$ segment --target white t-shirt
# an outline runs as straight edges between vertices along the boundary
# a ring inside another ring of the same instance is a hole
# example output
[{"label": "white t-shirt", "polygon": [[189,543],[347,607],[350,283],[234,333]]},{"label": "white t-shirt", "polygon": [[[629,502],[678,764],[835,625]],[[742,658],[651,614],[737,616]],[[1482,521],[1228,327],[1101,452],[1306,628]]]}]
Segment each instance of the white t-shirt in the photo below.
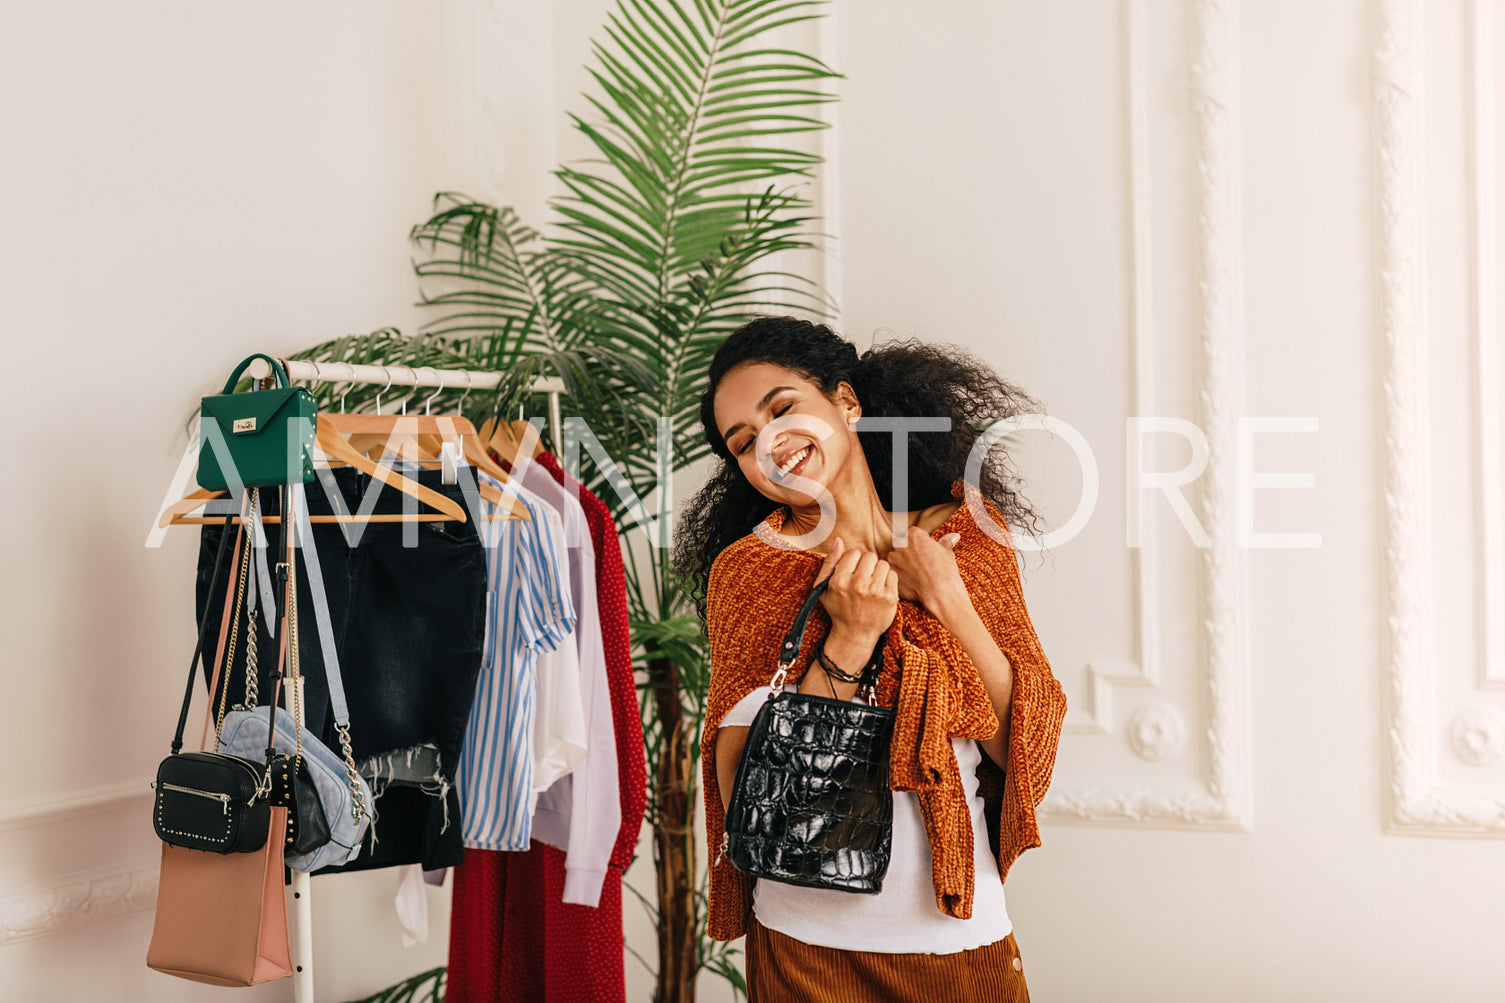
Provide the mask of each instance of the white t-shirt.
[{"label": "white t-shirt", "polygon": [[[947,954],[995,943],[1013,932],[997,863],[989,845],[976,772],[982,754],[974,741],[954,738],[951,743],[963,782],[972,821],[975,877],[972,917],[964,920],[944,915],[936,905],[929,846],[916,793],[894,792],[891,856],[881,892],[872,895],[805,887],[772,881],[755,881],[753,892],[753,910],[762,925],[810,945],[871,952]],[[721,727],[750,725],[769,692],[762,686],[740,701],[721,721]]]}]

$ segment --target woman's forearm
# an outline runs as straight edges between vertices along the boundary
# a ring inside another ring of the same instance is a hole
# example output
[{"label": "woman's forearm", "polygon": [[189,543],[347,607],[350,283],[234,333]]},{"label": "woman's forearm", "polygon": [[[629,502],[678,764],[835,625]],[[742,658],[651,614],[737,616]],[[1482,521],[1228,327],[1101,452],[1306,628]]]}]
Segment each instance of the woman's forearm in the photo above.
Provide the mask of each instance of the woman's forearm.
[{"label": "woman's forearm", "polygon": [[1006,768],[1013,683],[1013,666],[999,647],[972,603],[969,596],[963,591],[937,603],[931,611],[948,631],[956,638],[973,662],[988,694],[999,723],[999,728],[991,738],[979,743],[996,765]]},{"label": "woman's forearm", "polygon": [[[839,627],[834,627],[823,642],[826,656],[842,671],[849,674],[860,673],[865,666],[877,643],[877,638],[865,639],[843,630]],[[813,660],[799,683],[799,692],[812,695],[832,697],[843,700],[852,700],[858,689],[858,685],[835,679],[824,671],[817,660]]]}]

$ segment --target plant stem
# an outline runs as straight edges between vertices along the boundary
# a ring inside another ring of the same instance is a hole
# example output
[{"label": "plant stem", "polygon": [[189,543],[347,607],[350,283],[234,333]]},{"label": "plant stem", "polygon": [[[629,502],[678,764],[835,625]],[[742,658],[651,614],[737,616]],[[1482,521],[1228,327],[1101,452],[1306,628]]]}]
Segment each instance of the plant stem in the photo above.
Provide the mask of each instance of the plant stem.
[{"label": "plant stem", "polygon": [[654,824],[659,908],[659,958],[657,1003],[694,1003],[698,938],[692,898],[684,892],[692,887],[696,864],[692,822],[694,765],[693,730],[685,719],[679,697],[679,672],[669,658],[654,658],[647,662],[649,679],[654,685],[654,697],[662,733],[667,741],[658,758],[655,780],[657,811]]}]

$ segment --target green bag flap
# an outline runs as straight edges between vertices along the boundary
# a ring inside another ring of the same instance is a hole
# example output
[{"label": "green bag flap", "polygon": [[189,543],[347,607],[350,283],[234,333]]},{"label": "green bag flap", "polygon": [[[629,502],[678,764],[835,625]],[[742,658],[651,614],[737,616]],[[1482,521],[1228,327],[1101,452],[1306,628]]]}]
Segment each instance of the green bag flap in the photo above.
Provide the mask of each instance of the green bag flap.
[{"label": "green bag flap", "polygon": [[[238,436],[260,433],[270,426],[277,415],[293,398],[308,397],[303,388],[283,388],[270,390],[225,394],[201,398],[203,414],[216,420],[229,441]],[[236,433],[236,423],[252,419],[253,423]]]}]

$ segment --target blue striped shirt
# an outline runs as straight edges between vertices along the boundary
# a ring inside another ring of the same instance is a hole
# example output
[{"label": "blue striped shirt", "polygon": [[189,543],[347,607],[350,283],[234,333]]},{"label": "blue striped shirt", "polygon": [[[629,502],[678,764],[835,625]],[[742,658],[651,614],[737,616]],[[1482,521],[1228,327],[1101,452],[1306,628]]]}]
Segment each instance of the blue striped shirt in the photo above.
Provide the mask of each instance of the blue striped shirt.
[{"label": "blue striped shirt", "polygon": [[[573,631],[576,615],[566,579],[568,567],[559,515],[535,497],[524,494],[519,497],[532,519],[478,522],[488,562],[488,598],[483,660],[462,748],[456,782],[462,809],[462,837],[466,847],[491,850],[527,850],[531,834],[531,792],[533,784],[533,731],[539,653],[557,649]],[[502,489],[502,485],[477,470],[480,480]],[[490,516],[496,507],[482,499],[483,510]]]}]

